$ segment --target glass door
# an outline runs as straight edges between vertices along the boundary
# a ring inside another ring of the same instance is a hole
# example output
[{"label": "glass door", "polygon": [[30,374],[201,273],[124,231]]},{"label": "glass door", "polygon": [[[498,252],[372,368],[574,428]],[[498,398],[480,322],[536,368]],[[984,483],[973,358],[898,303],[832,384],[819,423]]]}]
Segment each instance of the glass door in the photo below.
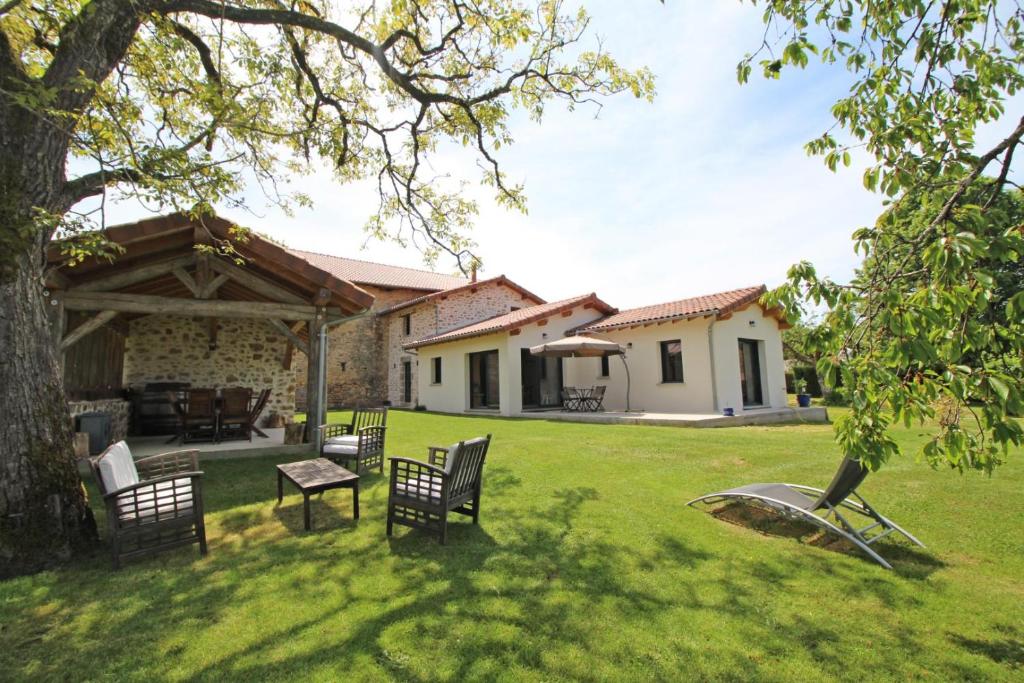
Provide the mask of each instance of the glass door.
[{"label": "glass door", "polygon": [[499,389],[498,350],[487,351],[469,354],[470,368],[470,408],[499,408]]},{"label": "glass door", "polygon": [[759,341],[754,340],[739,339],[739,357],[741,392],[744,407],[755,407],[763,405],[763,397]]}]

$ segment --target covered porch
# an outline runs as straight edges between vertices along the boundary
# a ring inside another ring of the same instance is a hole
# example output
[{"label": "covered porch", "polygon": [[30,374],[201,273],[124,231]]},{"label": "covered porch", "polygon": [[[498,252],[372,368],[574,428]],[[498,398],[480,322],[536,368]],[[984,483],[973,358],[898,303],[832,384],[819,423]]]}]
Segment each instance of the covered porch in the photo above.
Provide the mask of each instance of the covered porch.
[{"label": "covered porch", "polygon": [[290,364],[295,352],[307,354],[307,409],[312,426],[321,423],[324,413],[322,392],[327,325],[364,315],[374,299],[367,292],[318,268],[280,246],[218,217],[176,214],[107,229],[104,234],[110,245],[111,259],[91,257],[70,265],[59,242],[51,248],[47,281],[52,336],[64,373],[66,390],[73,415],[96,413],[110,415],[109,442],[129,436],[139,455],[177,448],[166,443],[178,427],[171,396],[192,390],[251,389],[253,399],[266,389],[270,392],[257,425],[264,434],[245,441],[188,445],[212,453],[284,447],[283,424],[293,420],[295,409],[295,373]]}]

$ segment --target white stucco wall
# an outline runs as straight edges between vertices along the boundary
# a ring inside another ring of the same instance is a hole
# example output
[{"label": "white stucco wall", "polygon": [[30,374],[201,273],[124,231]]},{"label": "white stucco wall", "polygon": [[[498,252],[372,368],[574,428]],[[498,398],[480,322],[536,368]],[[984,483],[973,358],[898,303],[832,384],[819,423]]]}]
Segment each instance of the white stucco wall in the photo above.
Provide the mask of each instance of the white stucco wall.
[{"label": "white stucco wall", "polygon": [[716,321],[712,332],[715,364],[718,381],[718,397],[719,409],[733,407],[738,414],[744,410],[740,385],[738,339],[749,339],[763,342],[762,370],[764,407],[781,408],[787,406],[781,331],[775,318],[764,315],[762,307],[752,304],[744,310],[734,313],[730,319]]},{"label": "white stucco wall", "polygon": [[[600,317],[595,310],[578,306],[567,315],[556,313],[543,324],[533,323],[521,327],[518,335],[504,332],[420,348],[417,357],[419,362],[418,385],[419,400],[428,410],[444,412],[463,412],[469,409],[469,353],[497,350],[499,355],[499,414],[512,415],[522,410],[521,361],[521,349],[562,338],[566,331]],[[431,384],[430,365],[433,357],[442,357],[442,384]]]},{"label": "white stucco wall", "polygon": [[[714,413],[711,383],[711,370],[708,349],[707,327],[711,319],[695,319],[687,321],[675,321],[652,326],[613,331],[596,335],[628,347],[626,357],[631,378],[630,409],[648,412],[681,413]],[[604,406],[606,410],[619,411],[626,409],[626,374],[621,358],[611,358],[609,362],[609,378],[599,378],[600,359],[566,359],[564,381],[565,385],[586,387],[607,384]],[[684,382],[680,383],[663,383],[661,375],[660,341],[681,340]]]}]

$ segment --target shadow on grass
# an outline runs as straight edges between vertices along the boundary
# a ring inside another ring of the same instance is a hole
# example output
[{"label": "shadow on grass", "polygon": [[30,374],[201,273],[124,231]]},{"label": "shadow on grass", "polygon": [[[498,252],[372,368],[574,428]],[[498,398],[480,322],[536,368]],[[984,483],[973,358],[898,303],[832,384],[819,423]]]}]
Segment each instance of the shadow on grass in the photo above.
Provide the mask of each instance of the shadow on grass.
[{"label": "shadow on grass", "polygon": [[1024,640],[1020,631],[1015,626],[1003,624],[996,627],[1003,637],[989,639],[985,640],[967,637],[952,633],[948,636],[951,643],[966,651],[986,658],[996,663],[1014,670],[1024,669]]},{"label": "shadow on grass", "polygon": [[[787,517],[764,507],[736,501],[709,510],[710,514],[717,519],[769,536],[787,538],[828,551],[857,557],[873,564],[873,559],[865,555],[857,546],[845,539],[829,533],[809,522]],[[942,561],[909,545],[889,542],[887,539],[872,547],[892,565],[895,572],[905,578],[923,579],[937,570],[946,566]]]}]

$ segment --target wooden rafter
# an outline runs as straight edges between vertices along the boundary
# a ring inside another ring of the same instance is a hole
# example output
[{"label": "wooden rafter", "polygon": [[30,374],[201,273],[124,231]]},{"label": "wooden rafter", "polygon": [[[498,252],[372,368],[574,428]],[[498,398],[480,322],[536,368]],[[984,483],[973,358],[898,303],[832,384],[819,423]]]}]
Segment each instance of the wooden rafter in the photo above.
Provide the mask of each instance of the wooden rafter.
[{"label": "wooden rafter", "polygon": [[[108,292],[82,292],[70,291],[60,295],[66,310],[79,311],[114,311],[139,314],[166,314],[205,317],[244,318],[275,318],[287,320],[311,320],[316,316],[316,306],[308,305],[260,302],[246,302],[244,306],[235,301],[188,299]],[[341,315],[340,308],[327,311],[332,315]]]},{"label": "wooden rafter", "polygon": [[118,315],[118,312],[113,310],[104,310],[81,324],[65,336],[60,343],[60,349],[64,351],[89,334],[98,329],[112,320]]}]

